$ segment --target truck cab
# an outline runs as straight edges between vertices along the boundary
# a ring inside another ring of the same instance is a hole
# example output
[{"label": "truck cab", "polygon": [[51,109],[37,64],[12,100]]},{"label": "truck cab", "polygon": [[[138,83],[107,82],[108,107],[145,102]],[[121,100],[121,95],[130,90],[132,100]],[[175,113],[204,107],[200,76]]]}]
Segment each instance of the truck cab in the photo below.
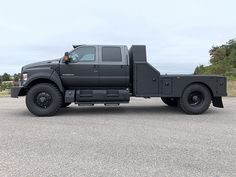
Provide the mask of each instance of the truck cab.
[{"label": "truck cab", "polygon": [[93,46],[87,45],[85,46],[77,46],[74,50],[69,53],[69,57],[70,61],[68,63],[63,61],[61,58],[60,65],[60,75],[63,85],[65,85],[67,89],[73,88],[104,87],[129,87],[129,69],[128,50],[126,46],[97,46],[99,45]]},{"label": "truck cab", "polygon": [[129,103],[131,97],[141,97],[146,98],[157,97],[161,97],[162,101],[169,106],[179,106],[185,112],[189,114],[200,114],[206,111],[212,102],[215,107],[223,107],[222,96],[226,96],[226,78],[218,76],[179,75],[161,75],[159,71],[147,62],[146,49],[145,45],[135,45],[128,49],[128,47],[123,45],[76,45],[72,51],[66,52],[62,58],[35,63],[24,66],[21,73],[21,86],[12,88],[12,97],[16,98],[19,96],[26,96],[26,105],[30,112],[37,116],[51,116],[56,114],[60,108],[66,107],[73,103],[80,105],[87,104],[93,105],[98,104],[108,105],[113,104],[118,105],[122,103]]}]

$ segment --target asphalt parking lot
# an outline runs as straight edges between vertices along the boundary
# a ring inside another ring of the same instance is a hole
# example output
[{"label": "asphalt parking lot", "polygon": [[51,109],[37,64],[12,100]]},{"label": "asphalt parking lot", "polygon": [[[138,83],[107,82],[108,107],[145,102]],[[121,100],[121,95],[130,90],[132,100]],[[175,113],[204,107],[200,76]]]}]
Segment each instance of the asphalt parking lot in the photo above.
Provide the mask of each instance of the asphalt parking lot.
[{"label": "asphalt parking lot", "polygon": [[119,107],[106,107],[102,106],[88,107],[79,107],[74,105],[60,111],[57,116],[40,118],[32,116],[28,111],[24,103],[24,99],[0,98],[0,176],[32,177],[37,176],[54,176],[109,177],[119,176],[130,177],[146,176],[151,177],[181,177],[188,176],[221,177],[236,176],[236,98],[224,98],[225,109],[219,109],[211,107],[206,114],[195,116],[186,115],[177,109],[167,107],[158,99],[132,99],[131,104],[123,105]]}]

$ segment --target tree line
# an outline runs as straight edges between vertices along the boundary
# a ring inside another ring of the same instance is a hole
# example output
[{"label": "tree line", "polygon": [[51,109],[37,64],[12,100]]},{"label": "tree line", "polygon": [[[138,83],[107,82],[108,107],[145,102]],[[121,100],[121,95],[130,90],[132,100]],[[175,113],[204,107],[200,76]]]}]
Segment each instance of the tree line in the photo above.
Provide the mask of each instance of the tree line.
[{"label": "tree line", "polygon": [[21,76],[21,74],[20,73],[16,73],[13,75],[7,74],[9,73],[5,73],[2,75],[0,75],[0,82],[7,81],[19,81]]},{"label": "tree line", "polygon": [[232,39],[234,40],[230,40],[225,44],[218,46],[213,46],[210,50],[209,52],[210,56],[209,66],[200,65],[196,67],[194,74],[213,74],[225,76],[229,79],[234,80],[236,80],[236,39]]},{"label": "tree line", "polygon": [[21,76],[20,73],[16,73],[13,75],[7,74],[9,73],[5,73],[2,75],[0,75],[0,92],[2,91],[11,89],[12,86],[18,84],[18,80],[19,81]]}]

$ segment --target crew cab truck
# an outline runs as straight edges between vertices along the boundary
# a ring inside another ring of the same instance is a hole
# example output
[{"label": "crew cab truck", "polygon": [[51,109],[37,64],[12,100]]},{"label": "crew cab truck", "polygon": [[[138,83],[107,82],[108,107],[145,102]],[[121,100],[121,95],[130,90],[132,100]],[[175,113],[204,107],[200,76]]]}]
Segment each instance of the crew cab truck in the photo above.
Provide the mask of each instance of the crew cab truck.
[{"label": "crew cab truck", "polygon": [[76,45],[71,52],[66,52],[63,58],[30,64],[23,67],[21,74],[21,86],[13,87],[11,91],[11,96],[15,98],[19,96],[26,96],[26,105],[30,112],[37,116],[51,116],[56,114],[60,108],[69,106],[72,102],[81,105],[87,105],[102,104],[107,105],[114,104],[118,105],[122,103],[129,103],[131,97],[141,97],[146,98],[157,97],[161,97],[162,101],[169,106],[175,107],[178,106],[187,114],[200,114],[206,111],[212,102],[215,107],[223,108],[222,97],[227,95],[226,90],[226,77],[217,76],[183,75],[161,75],[160,72],[147,62],[146,49],[145,45],[133,45],[129,50],[127,46],[105,45]]}]

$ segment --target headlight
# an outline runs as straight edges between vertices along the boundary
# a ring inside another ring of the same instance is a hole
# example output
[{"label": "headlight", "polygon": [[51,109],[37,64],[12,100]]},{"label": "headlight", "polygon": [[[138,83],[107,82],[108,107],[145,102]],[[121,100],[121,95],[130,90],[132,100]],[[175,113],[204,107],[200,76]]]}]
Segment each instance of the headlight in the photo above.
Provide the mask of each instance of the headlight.
[{"label": "headlight", "polygon": [[28,75],[29,74],[25,73],[23,75],[23,79],[22,77],[23,81],[27,81],[28,77]]}]

